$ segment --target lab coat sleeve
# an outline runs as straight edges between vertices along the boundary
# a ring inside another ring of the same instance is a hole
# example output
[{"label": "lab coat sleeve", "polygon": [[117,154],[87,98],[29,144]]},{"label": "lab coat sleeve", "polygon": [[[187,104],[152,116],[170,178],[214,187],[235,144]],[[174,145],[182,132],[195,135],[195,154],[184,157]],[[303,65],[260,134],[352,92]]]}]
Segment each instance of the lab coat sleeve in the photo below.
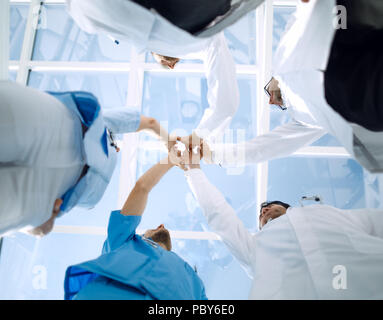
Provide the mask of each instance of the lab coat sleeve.
[{"label": "lab coat sleeve", "polygon": [[224,197],[209,181],[201,169],[191,169],[186,172],[185,175],[190,188],[199,203],[211,229],[218,234],[231,252],[241,263],[245,267],[247,271],[251,270],[251,265],[253,260],[254,252],[255,238],[245,227],[242,222],[237,216],[234,210],[226,201]]},{"label": "lab coat sleeve", "polygon": [[152,29],[155,22],[155,18],[149,10],[130,1],[122,0],[104,1],[106,0],[66,0],[68,13],[69,13],[81,29],[89,33],[98,33],[107,35],[119,40],[125,39],[132,41],[142,49],[147,42]]},{"label": "lab coat sleeve", "polygon": [[309,125],[294,120],[286,124],[278,127],[268,133],[258,136],[252,140],[235,144],[215,143],[210,146],[213,155],[212,160],[214,163],[224,165],[232,165],[257,163],[287,156],[295,152],[301,148],[309,145],[314,142],[327,132],[321,127]]},{"label": "lab coat sleeve", "polygon": [[202,54],[206,75],[208,91],[207,96],[209,107],[205,111],[201,121],[195,131],[198,136],[205,138],[210,134],[217,134],[224,129],[230,123],[231,119],[237,111],[239,103],[239,93],[236,75],[236,70],[234,61],[227,44],[223,32],[218,35],[213,37],[205,51]]},{"label": "lab coat sleeve", "polygon": [[107,128],[115,134],[127,133],[132,132],[136,132],[139,127],[140,123],[140,112],[130,107],[123,107],[117,108],[104,109],[103,112],[104,121]]},{"label": "lab coat sleeve", "polygon": [[350,210],[346,213],[351,220],[356,225],[362,230],[368,234],[375,237],[383,238],[383,209],[356,209],[354,210]]}]

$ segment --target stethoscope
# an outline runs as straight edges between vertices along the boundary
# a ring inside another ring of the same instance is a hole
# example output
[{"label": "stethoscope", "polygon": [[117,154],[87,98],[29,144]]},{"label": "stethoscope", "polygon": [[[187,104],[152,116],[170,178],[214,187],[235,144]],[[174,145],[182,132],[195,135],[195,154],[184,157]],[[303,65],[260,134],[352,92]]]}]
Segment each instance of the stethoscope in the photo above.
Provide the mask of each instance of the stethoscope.
[{"label": "stethoscope", "polygon": [[320,202],[318,203],[323,204],[322,197],[317,195],[313,195],[315,196],[302,196],[300,200],[299,201],[299,202],[302,208],[303,206],[304,208],[303,201],[311,201]]}]

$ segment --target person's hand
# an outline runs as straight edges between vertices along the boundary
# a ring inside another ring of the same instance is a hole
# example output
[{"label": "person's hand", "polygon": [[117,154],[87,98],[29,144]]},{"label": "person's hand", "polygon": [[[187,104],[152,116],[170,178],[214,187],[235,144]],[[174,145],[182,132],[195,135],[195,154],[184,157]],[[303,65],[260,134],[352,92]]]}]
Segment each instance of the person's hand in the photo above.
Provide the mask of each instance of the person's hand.
[{"label": "person's hand", "polygon": [[166,144],[166,148],[167,147],[169,154],[172,149],[175,144],[176,146],[177,141],[181,141],[181,137],[179,136],[173,135],[169,135],[167,140]]},{"label": "person's hand", "polygon": [[174,145],[169,153],[169,161],[180,167],[181,169],[186,170],[194,168],[200,168],[200,159],[202,158],[203,146],[202,147],[203,141],[199,137],[194,134],[181,138],[177,138],[176,144]]},{"label": "person's hand", "polygon": [[[185,153],[186,149],[186,147],[181,141],[181,137],[177,137],[176,139],[169,149],[168,157],[168,161],[172,164],[179,167],[184,170],[185,170],[185,163],[186,165],[188,155]],[[170,146],[170,144],[167,145]]]},{"label": "person's hand", "polygon": [[[191,135],[187,136],[181,138],[181,140],[184,144],[189,146],[188,149],[190,150],[194,150],[195,154],[200,150],[200,158],[204,159],[206,163],[210,164],[214,163],[212,161],[212,152],[207,142],[201,138],[194,132]],[[193,159],[196,160],[196,157]]]},{"label": "person's hand", "polygon": [[192,148],[189,148],[189,154],[188,152],[189,160],[188,165],[185,170],[196,169],[196,168],[200,169],[200,161],[202,157],[202,142],[199,146],[197,145]]}]

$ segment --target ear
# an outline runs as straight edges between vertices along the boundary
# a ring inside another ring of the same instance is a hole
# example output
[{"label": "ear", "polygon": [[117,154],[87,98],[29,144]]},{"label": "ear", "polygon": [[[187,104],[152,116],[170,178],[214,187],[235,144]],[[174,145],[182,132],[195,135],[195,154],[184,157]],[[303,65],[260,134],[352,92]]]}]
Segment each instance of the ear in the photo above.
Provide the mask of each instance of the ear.
[{"label": "ear", "polygon": [[63,202],[63,200],[61,199],[56,199],[54,203],[53,212],[53,213],[57,215],[60,212],[61,206]]}]

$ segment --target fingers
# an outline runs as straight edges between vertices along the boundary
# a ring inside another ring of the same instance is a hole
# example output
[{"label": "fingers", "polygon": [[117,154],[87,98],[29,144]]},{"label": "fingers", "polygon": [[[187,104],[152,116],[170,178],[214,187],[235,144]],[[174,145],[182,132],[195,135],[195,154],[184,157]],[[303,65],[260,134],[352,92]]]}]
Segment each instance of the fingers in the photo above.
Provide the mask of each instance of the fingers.
[{"label": "fingers", "polygon": [[178,136],[173,140],[174,142],[172,146],[169,145],[169,161],[173,164],[179,167],[183,170],[187,170],[195,166],[199,166],[201,158],[203,157],[203,140],[197,135],[193,131],[192,135],[181,137]]}]

